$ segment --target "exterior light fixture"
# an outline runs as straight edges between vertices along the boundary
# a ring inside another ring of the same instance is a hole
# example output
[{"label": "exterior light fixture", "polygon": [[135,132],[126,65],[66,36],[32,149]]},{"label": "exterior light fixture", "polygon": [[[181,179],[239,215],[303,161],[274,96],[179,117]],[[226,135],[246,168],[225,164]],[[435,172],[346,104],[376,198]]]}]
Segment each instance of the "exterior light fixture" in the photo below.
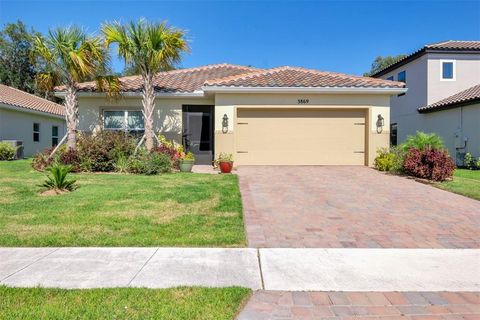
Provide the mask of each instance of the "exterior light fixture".
[{"label": "exterior light fixture", "polygon": [[223,118],[222,119],[222,131],[225,135],[228,131],[228,118],[227,114],[224,114]]},{"label": "exterior light fixture", "polygon": [[378,114],[378,117],[376,123],[377,133],[381,133],[383,131],[384,121],[384,116],[383,118],[381,114]]}]

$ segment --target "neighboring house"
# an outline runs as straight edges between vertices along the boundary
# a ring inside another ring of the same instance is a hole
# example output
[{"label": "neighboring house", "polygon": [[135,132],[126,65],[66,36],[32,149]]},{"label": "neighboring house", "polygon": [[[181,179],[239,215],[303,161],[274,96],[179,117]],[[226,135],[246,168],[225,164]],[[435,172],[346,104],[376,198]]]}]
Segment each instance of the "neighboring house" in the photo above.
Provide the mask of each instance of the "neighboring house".
[{"label": "neighboring house", "polygon": [[464,153],[469,152],[476,156],[480,156],[480,109],[478,85],[480,85],[480,41],[448,41],[428,45],[390,66],[373,75],[373,77],[405,82],[409,92],[391,97],[391,120],[392,144],[402,143],[408,135],[413,135],[417,131],[434,132],[442,137],[451,155],[457,160],[457,164],[462,164]]},{"label": "neighboring house", "polygon": [[[196,155],[197,163],[211,163],[212,159],[221,152],[233,154],[236,165],[372,165],[377,148],[389,146],[389,110],[390,96],[406,92],[403,83],[293,67],[283,67],[265,70],[227,64],[219,64],[159,73],[155,76],[156,108],[155,129],[167,137],[183,144]],[[79,128],[84,131],[93,132],[97,130],[122,130],[143,133],[143,125],[141,93],[142,81],[140,76],[121,77],[122,97],[116,100],[107,99],[105,94],[96,92],[95,82],[79,83]],[[64,97],[61,86],[57,91],[57,96]]]},{"label": "neighboring house", "polygon": [[31,156],[38,152],[55,145],[60,141],[65,134],[66,130],[63,107],[60,105],[50,101],[14,88],[0,84],[0,141],[5,140],[14,140],[21,141],[24,147],[24,156]]}]

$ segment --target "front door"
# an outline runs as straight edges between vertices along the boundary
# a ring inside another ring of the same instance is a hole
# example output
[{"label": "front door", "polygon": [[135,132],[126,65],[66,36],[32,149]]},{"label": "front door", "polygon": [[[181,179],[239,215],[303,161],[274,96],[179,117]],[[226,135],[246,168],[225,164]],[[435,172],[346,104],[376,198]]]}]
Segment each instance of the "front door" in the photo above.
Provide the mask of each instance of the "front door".
[{"label": "front door", "polygon": [[184,105],[182,108],[183,130],[182,138],[184,147],[186,152],[190,151],[194,154],[196,159],[195,164],[212,164],[213,158],[213,106]]}]

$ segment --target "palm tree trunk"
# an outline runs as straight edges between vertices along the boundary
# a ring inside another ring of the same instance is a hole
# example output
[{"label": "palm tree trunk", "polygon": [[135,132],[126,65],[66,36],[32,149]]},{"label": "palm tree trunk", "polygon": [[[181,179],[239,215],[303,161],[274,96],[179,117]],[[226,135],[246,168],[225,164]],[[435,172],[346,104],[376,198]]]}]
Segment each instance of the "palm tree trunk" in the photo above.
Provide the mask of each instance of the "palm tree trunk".
[{"label": "palm tree trunk", "polygon": [[147,73],[142,75],[143,80],[144,84],[143,91],[143,97],[142,102],[143,106],[145,137],[145,146],[148,151],[152,151],[154,147],[154,134],[153,120],[155,105],[155,96],[153,84],[153,74]]},{"label": "palm tree trunk", "polygon": [[64,103],[65,109],[65,116],[67,127],[67,146],[69,150],[76,150],[76,135],[77,127],[78,109],[77,90],[74,84],[68,84]]}]

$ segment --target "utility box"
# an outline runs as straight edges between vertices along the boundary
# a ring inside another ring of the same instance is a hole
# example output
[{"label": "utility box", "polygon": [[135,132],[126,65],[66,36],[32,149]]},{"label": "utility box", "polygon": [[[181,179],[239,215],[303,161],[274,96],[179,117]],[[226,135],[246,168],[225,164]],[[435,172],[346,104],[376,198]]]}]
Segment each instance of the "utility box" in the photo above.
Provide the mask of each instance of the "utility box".
[{"label": "utility box", "polygon": [[8,143],[14,147],[16,151],[15,159],[23,159],[24,157],[24,148],[23,141],[21,140],[2,140],[2,142]]},{"label": "utility box", "polygon": [[463,131],[462,129],[457,129],[455,132],[455,137],[454,144],[456,149],[461,149],[465,148],[467,140],[464,138]]}]

